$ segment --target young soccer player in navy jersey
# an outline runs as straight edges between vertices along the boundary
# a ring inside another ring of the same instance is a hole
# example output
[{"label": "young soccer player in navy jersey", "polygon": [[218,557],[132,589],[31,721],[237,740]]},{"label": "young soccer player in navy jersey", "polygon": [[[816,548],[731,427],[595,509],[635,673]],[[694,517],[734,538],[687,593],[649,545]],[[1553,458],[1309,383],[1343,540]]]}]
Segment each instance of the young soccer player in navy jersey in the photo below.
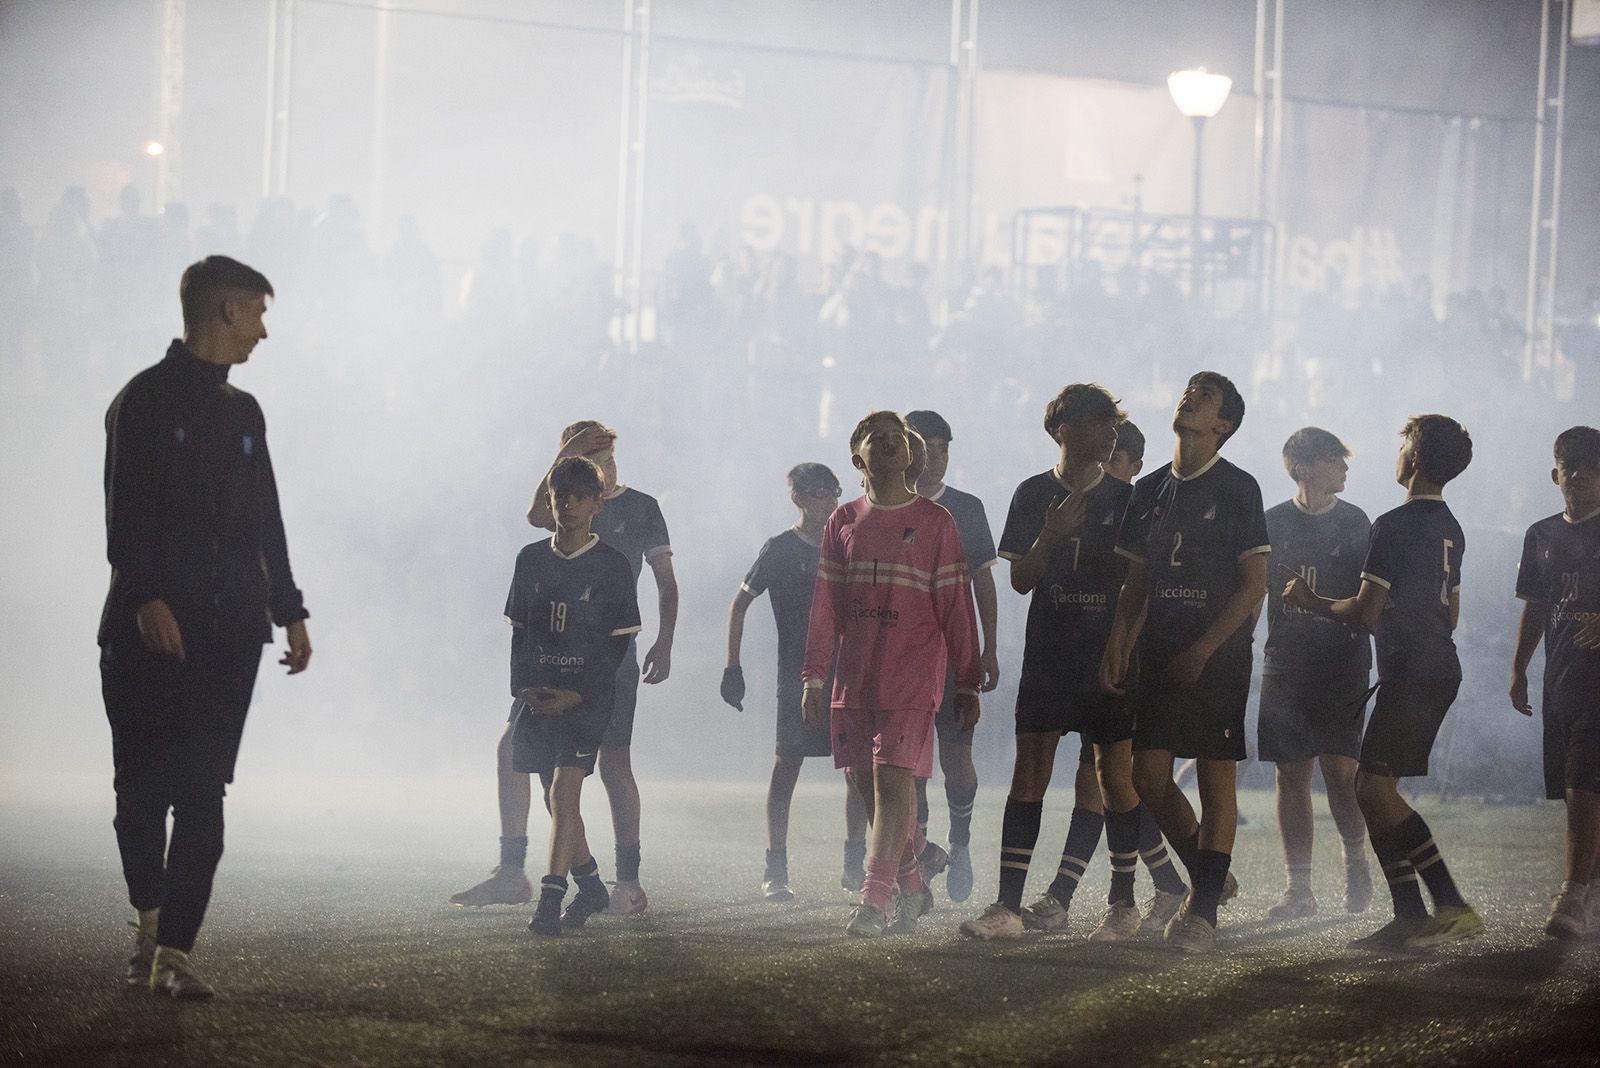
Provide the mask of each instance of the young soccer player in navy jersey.
[{"label": "young soccer player in navy jersey", "polygon": [[[1132,783],[1131,757],[1132,717],[1123,698],[1102,692],[1098,685],[1099,660],[1127,563],[1114,552],[1117,529],[1132,488],[1102,471],[1124,414],[1108,391],[1094,384],[1068,385],[1047,407],[1043,426],[1060,449],[1057,466],[1020,484],[1014,494],[999,550],[1011,563],[1012,587],[1031,596],[1021,681],[1016,708],[1017,759],[1003,819],[998,901],[960,927],[963,934],[980,939],[1017,939],[1026,927],[1049,931],[1063,930],[1072,893],[1104,824],[1111,843],[1113,875],[1105,918],[1090,940],[1123,941],[1135,935],[1143,922],[1132,896],[1142,810]],[[1094,784],[1093,837],[1083,849],[1083,806],[1075,807],[1065,860],[1049,890],[1025,912],[1021,903],[1059,738],[1072,730],[1080,733],[1098,761],[1099,778]],[[1183,884],[1178,880],[1168,896],[1180,901]],[[1072,868],[1074,849],[1085,859]]]},{"label": "young soccer player in navy jersey", "polygon": [[[529,931],[548,937],[584,924],[590,916],[607,908],[609,897],[587,844],[579,803],[583,779],[592,772],[612,716],[618,666],[641,627],[631,570],[625,557],[594,534],[590,527],[603,506],[603,475],[595,463],[579,456],[560,460],[547,477],[549,504],[556,528],[553,538],[525,547],[519,555],[504,614],[513,628],[510,664],[511,693],[515,699],[512,729],[513,766],[517,772],[538,774],[552,821],[548,869]],[[561,910],[569,872],[578,880],[579,892],[563,914]]]},{"label": "young soccer player in navy jersey", "polygon": [[[1318,908],[1311,881],[1314,828],[1311,785],[1314,765],[1320,764],[1329,808],[1343,843],[1346,912],[1363,913],[1370,905],[1372,885],[1366,854],[1366,832],[1354,790],[1371,662],[1369,633],[1284,603],[1280,584],[1269,584],[1258,732],[1259,759],[1276,765],[1277,812],[1287,871],[1287,886],[1281,899],[1268,909],[1268,919],[1283,920],[1313,916]],[[1283,449],[1283,463],[1297,488],[1294,496],[1265,512],[1273,560],[1280,573],[1300,575],[1316,593],[1336,599],[1357,594],[1371,524],[1363,510],[1339,498],[1347,479],[1349,450],[1337,436],[1319,427],[1304,427],[1288,437]]]},{"label": "young soccer player in navy jersey", "polygon": [[[768,846],[762,888],[765,899],[778,904],[793,899],[788,876],[787,837],[792,797],[804,758],[831,755],[827,727],[806,725],[801,715],[801,673],[818,566],[822,531],[842,492],[833,471],[820,463],[802,463],[787,474],[791,502],[801,514],[798,524],[766,541],[744,580],[730,608],[727,657],[720,695],[730,706],[741,710],[746,690],[740,657],[746,613],[759,595],[770,593],[778,640],[776,755],[767,797]],[[865,865],[864,812],[859,826],[850,826],[859,806],[847,804],[846,870]]]},{"label": "young soccer player in navy jersey", "polygon": [[[1165,930],[1168,944],[1187,953],[1207,952],[1214,947],[1217,905],[1236,888],[1229,871],[1237,823],[1236,764],[1245,757],[1244,721],[1251,676],[1252,625],[1265,591],[1269,546],[1258,484],[1251,476],[1221,457],[1218,450],[1236,432],[1244,416],[1245,402],[1229,379],[1213,371],[1192,376],[1174,412],[1173,425],[1177,440],[1173,461],[1137,482],[1120,527],[1116,549],[1131,561],[1100,667],[1100,684],[1111,692],[1130,691],[1135,712],[1134,779],[1139,794],[1190,871],[1193,890]],[[1173,779],[1173,756],[1196,757],[1201,806],[1199,819]],[[1137,641],[1138,671],[1128,678]]]},{"label": "young soccer player in navy jersey", "polygon": [[[982,500],[944,483],[953,433],[949,423],[936,411],[920,410],[907,413],[904,420],[923,441],[925,456],[912,485],[918,494],[944,507],[954,518],[967,559],[982,643],[981,656],[984,678],[980,691],[989,693],[998,685],[997,620],[997,593],[992,569],[998,557]],[[955,713],[953,681],[947,680],[936,720],[937,748],[949,813],[950,829],[946,891],[952,901],[963,902],[970,896],[973,879],[970,851],[970,825],[978,784],[972,756],[973,727],[961,728]],[[918,820],[925,834],[928,821],[927,780],[918,780]],[[946,862],[938,845],[930,841],[925,849],[924,870],[935,870]]]},{"label": "young soccer player in navy jersey", "polygon": [[1600,894],[1592,890],[1600,837],[1600,429],[1580,425],[1566,430],[1555,440],[1552,478],[1563,496],[1563,511],[1532,525],[1526,535],[1515,591],[1524,604],[1512,670],[1511,705],[1526,716],[1532,714],[1527,673],[1532,656],[1543,639],[1546,649],[1542,696],[1544,773],[1547,798],[1565,800],[1567,824],[1564,879],[1545,925],[1546,934],[1559,939],[1575,939],[1600,931]]},{"label": "young soccer player in navy jersey", "polygon": [[[649,900],[639,880],[640,852],[640,799],[631,764],[631,742],[639,683],[657,684],[669,677],[679,595],[667,527],[656,499],[618,481],[616,458],[617,431],[589,419],[564,428],[557,460],[575,456],[590,459],[601,469],[605,482],[605,507],[596,520],[593,531],[627,560],[636,586],[644,565],[649,565],[658,589],[659,628],[656,640],[645,654],[642,672],[631,642],[620,663],[613,698],[613,711],[597,766],[610,803],[616,843],[617,878],[607,915],[636,916],[645,913]],[[451,904],[474,907],[525,903],[533,891],[524,870],[531,796],[530,779],[512,768],[512,733],[509,719],[497,750],[497,777],[501,826],[500,861],[485,881],[451,896]],[[547,482],[540,481],[526,515],[530,525],[554,530],[555,523],[548,501]]]},{"label": "young soccer player in navy jersey", "polygon": [[[1374,849],[1383,867],[1394,903],[1395,918],[1376,932],[1352,943],[1352,947],[1380,951],[1428,947],[1482,933],[1483,922],[1459,893],[1425,820],[1400,796],[1399,779],[1426,774],[1434,740],[1460,686],[1461,670],[1452,635],[1459,617],[1464,534],[1442,495],[1444,486],[1465,470],[1472,458],[1471,438],[1457,420],[1432,413],[1411,418],[1403,429],[1395,477],[1407,490],[1406,502],[1374,521],[1357,595],[1337,600],[1318,596],[1304,578],[1293,578],[1283,589],[1285,603],[1375,633],[1379,678],[1375,703],[1362,743],[1356,791]],[[1429,916],[1417,883],[1425,882],[1436,907]]]}]

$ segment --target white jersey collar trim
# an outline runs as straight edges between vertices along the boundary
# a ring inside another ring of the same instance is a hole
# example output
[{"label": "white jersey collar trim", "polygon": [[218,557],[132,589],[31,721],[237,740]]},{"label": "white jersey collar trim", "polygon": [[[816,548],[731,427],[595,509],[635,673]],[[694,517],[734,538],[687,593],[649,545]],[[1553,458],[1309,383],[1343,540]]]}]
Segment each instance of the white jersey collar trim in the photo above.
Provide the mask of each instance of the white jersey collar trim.
[{"label": "white jersey collar trim", "polygon": [[623,484],[618,484],[611,492],[604,494],[603,499],[608,500],[613,499],[621,495],[627,491],[628,487]]},{"label": "white jersey collar trim", "polygon": [[582,555],[594,547],[601,540],[599,535],[591,532],[589,540],[581,547],[570,554],[563,554],[557,546],[555,536],[550,539],[550,548],[554,555],[563,560],[572,560]]},{"label": "white jersey collar trim", "polygon": [[790,528],[793,533],[804,543],[813,547],[820,547],[820,538],[815,541],[808,537],[800,527],[797,525]]},{"label": "white jersey collar trim", "polygon": [[1204,475],[1221,459],[1221,454],[1217,453],[1199,469],[1191,475],[1185,476],[1178,473],[1175,462],[1169,469],[1172,477],[1177,481],[1184,482],[1196,480]]},{"label": "white jersey collar trim", "polygon": [[1444,502],[1444,496],[1437,494],[1420,494],[1418,495],[1412,495],[1407,497],[1406,503],[1413,501],[1431,501]]},{"label": "white jersey collar trim", "polygon": [[1334,497],[1326,507],[1314,511],[1304,506],[1296,496],[1291,499],[1296,508],[1303,514],[1310,516],[1319,516],[1324,515],[1332,511],[1338,505],[1338,498]]},{"label": "white jersey collar trim", "polygon": [[1589,521],[1600,515],[1600,508],[1597,508],[1586,515],[1575,520],[1571,518],[1563,511],[1562,516],[1563,520],[1571,525],[1578,525]]},{"label": "white jersey collar trim", "polygon": [[1048,473],[1057,484],[1070,493],[1074,492],[1087,493],[1099,485],[1106,476],[1103,469],[1099,470],[1095,478],[1080,490],[1074,491],[1069,482],[1064,479],[1056,467],[1052,467]]},{"label": "white jersey collar trim", "polygon": [[947,484],[941,484],[938,492],[926,498],[929,500],[935,502],[939,501],[941,498],[949,488]]}]

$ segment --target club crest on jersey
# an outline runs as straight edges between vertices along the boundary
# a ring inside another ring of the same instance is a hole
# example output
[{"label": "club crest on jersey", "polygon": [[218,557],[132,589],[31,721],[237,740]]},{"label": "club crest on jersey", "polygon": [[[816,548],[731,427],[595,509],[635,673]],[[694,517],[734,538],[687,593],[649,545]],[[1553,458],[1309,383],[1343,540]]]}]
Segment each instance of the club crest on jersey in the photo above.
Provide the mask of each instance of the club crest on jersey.
[{"label": "club crest on jersey", "polygon": [[1216,519],[1217,509],[1215,502],[1209,504],[1202,517],[1203,520],[1212,520]]},{"label": "club crest on jersey", "polygon": [[589,602],[591,599],[592,586],[586,586],[582,594],[578,599],[579,602]]},{"label": "club crest on jersey", "polygon": [[1114,511],[1108,511],[1101,523],[1102,526],[1112,526],[1115,520],[1115,512]]},{"label": "club crest on jersey", "polygon": [[253,441],[251,436],[246,435],[242,437],[242,444],[243,454],[248,457],[252,455],[253,451]]},{"label": "club crest on jersey", "polygon": [[902,538],[904,543],[909,544],[914,544],[916,531],[914,527],[908,527],[904,529]]}]

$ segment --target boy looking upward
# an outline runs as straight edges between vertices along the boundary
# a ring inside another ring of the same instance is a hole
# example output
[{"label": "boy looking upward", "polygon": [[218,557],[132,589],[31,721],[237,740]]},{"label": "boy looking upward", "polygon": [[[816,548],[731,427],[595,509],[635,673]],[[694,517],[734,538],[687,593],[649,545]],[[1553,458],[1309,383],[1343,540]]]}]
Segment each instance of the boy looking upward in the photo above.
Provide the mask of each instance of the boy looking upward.
[{"label": "boy looking upward", "polygon": [[[1203,371],[1192,376],[1173,414],[1174,460],[1137,482],[1119,531],[1117,548],[1130,562],[1100,669],[1101,685],[1112,693],[1122,693],[1137,639],[1139,671],[1131,686],[1136,727],[1133,743],[1134,780],[1138,793],[1191,873],[1192,891],[1166,929],[1167,943],[1184,952],[1203,953],[1214,947],[1217,906],[1231,891],[1229,867],[1237,823],[1236,764],[1245,757],[1244,720],[1251,675],[1252,624],[1266,588],[1268,541],[1259,488],[1255,479],[1220,456],[1219,450],[1241,425],[1246,405],[1232,382],[1219,373]],[[1196,757],[1201,806],[1199,820],[1172,776],[1174,756]]]}]

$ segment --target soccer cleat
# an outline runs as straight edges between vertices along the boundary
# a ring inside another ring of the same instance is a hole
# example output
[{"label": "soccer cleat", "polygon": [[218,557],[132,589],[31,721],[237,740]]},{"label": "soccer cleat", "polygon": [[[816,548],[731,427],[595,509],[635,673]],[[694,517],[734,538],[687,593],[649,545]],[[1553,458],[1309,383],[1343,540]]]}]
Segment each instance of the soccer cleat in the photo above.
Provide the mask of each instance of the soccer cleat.
[{"label": "soccer cleat", "polygon": [[969,846],[952,844],[949,851],[949,865],[946,877],[946,889],[951,902],[963,902],[971,896],[974,879]]},{"label": "soccer cleat", "polygon": [[613,884],[605,914],[614,917],[635,917],[644,915],[648,908],[648,898],[640,883],[636,880],[628,881],[619,880]]},{"label": "soccer cleat", "polygon": [[1553,897],[1551,911],[1543,929],[1548,936],[1565,941],[1581,939],[1588,933],[1588,920],[1586,904],[1586,887],[1580,886],[1575,889],[1565,888]]},{"label": "soccer cleat", "polygon": [[963,922],[959,928],[961,935],[982,940],[1014,940],[1022,937],[1025,927],[1023,916],[1000,902],[994,902],[978,918]]},{"label": "soccer cleat", "polygon": [[864,842],[854,842],[846,840],[844,844],[844,854],[841,881],[842,889],[854,893],[860,893],[863,888],[865,879],[865,859],[866,847]]},{"label": "soccer cleat", "polygon": [[1373,885],[1370,870],[1364,862],[1358,867],[1347,869],[1347,879],[1345,897],[1345,912],[1352,914],[1364,913],[1370,907],[1373,896]]},{"label": "soccer cleat", "polygon": [[602,886],[593,891],[581,889],[567,905],[561,916],[561,926],[566,930],[582,928],[591,916],[604,912],[608,908],[610,896]]},{"label": "soccer cleat", "polygon": [[950,864],[950,854],[943,848],[936,843],[929,841],[918,857],[923,881],[927,885],[936,876],[944,872]]},{"label": "soccer cleat", "polygon": [[1426,949],[1454,941],[1473,938],[1483,933],[1485,925],[1477,913],[1468,905],[1458,906],[1440,906],[1417,933],[1406,940],[1406,947],[1416,949]]},{"label": "soccer cleat", "polygon": [[1021,916],[1022,922],[1026,928],[1047,933],[1064,933],[1068,927],[1069,917],[1068,906],[1046,892],[1025,909]]},{"label": "soccer cleat", "polygon": [[1124,942],[1132,939],[1138,934],[1143,922],[1141,915],[1137,907],[1132,904],[1113,904],[1108,907],[1099,925],[1088,937],[1089,942]]},{"label": "soccer cleat", "polygon": [[559,911],[553,908],[548,910],[540,908],[535,910],[527,929],[530,935],[541,937],[555,937],[560,935],[562,931],[562,917]]},{"label": "soccer cleat", "polygon": [[1146,906],[1142,919],[1143,925],[1164,931],[1167,925],[1177,913],[1187,896],[1187,890],[1175,893],[1157,889],[1153,893]]},{"label": "soccer cleat", "polygon": [[214,997],[215,989],[201,977],[195,969],[187,953],[168,947],[159,947],[154,951],[149,979],[149,987],[153,992],[181,1000],[202,1000]]},{"label": "soccer cleat", "polygon": [[1410,938],[1419,933],[1428,922],[1428,916],[1396,916],[1372,934],[1348,942],[1348,948],[1381,953],[1407,950]]},{"label": "soccer cleat", "polygon": [[494,868],[488,879],[468,889],[452,895],[449,900],[451,904],[460,907],[481,907],[493,905],[525,905],[533,899],[533,886],[523,869],[503,864]]},{"label": "soccer cleat", "polygon": [[1278,902],[1268,908],[1266,916],[1269,921],[1278,922],[1305,918],[1315,915],[1318,910],[1318,905],[1314,895],[1310,890],[1297,891],[1293,890],[1285,890]]},{"label": "soccer cleat", "polygon": [[864,903],[855,907],[845,932],[852,937],[875,938],[884,935],[887,924],[887,920],[883,912],[874,906]]},{"label": "soccer cleat", "polygon": [[1219,904],[1226,904],[1236,897],[1240,889],[1238,880],[1230,870],[1226,875],[1222,892],[1219,899]]},{"label": "soccer cleat", "polygon": [[148,984],[157,947],[155,939],[136,923],[130,921],[129,926],[134,928],[136,933],[134,953],[128,959],[125,979],[127,983],[134,986]]},{"label": "soccer cleat", "polygon": [[1166,944],[1179,951],[1190,955],[1207,953],[1215,949],[1216,929],[1214,925],[1186,908],[1182,908],[1165,932]]},{"label": "soccer cleat", "polygon": [[918,891],[897,893],[894,918],[886,925],[886,934],[907,934],[914,933],[918,919],[934,909],[932,890],[925,886]]},{"label": "soccer cleat", "polygon": [[793,900],[794,895],[789,885],[786,873],[779,872],[773,877],[764,880],[761,887],[764,898],[768,903],[786,903]]}]

